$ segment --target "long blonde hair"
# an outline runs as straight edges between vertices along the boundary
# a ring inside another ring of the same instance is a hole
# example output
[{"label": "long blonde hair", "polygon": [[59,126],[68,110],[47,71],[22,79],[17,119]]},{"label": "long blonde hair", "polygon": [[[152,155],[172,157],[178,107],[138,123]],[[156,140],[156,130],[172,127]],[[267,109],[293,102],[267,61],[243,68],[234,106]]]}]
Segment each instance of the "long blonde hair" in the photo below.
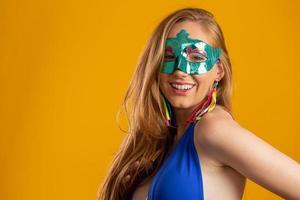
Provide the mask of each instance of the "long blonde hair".
[{"label": "long blonde hair", "polygon": [[[222,53],[220,59],[225,71],[224,77],[220,80],[217,91],[218,97],[218,104],[222,106],[232,115],[231,101],[232,89],[232,71],[230,59],[226,48],[223,34],[220,27],[214,18],[213,14],[206,10],[200,8],[188,7],[176,11],[170,14],[160,22],[153,32],[140,56],[136,68],[124,97],[118,116],[124,110],[128,119],[129,130],[124,139],[111,164],[107,175],[99,188],[97,195],[97,199],[101,200],[126,200],[141,181],[142,177],[147,177],[142,181],[147,181],[153,177],[161,165],[167,150],[171,140],[171,134],[165,123],[166,117],[164,111],[163,103],[160,97],[159,84],[159,76],[161,63],[163,62],[164,50],[164,44],[170,30],[175,23],[188,20],[197,22],[208,31],[213,46],[222,48]],[[140,161],[139,167],[134,170],[131,169],[136,161]],[[125,178],[129,173],[131,177],[128,182],[124,182]]]}]

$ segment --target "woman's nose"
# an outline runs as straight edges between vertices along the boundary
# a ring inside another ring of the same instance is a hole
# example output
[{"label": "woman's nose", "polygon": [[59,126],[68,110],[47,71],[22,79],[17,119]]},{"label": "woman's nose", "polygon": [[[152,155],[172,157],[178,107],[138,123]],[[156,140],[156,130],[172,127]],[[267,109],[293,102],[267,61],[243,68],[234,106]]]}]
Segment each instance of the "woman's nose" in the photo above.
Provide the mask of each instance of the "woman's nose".
[{"label": "woman's nose", "polygon": [[173,74],[175,76],[178,78],[184,78],[188,76],[188,74],[184,72],[179,69],[176,69]]}]

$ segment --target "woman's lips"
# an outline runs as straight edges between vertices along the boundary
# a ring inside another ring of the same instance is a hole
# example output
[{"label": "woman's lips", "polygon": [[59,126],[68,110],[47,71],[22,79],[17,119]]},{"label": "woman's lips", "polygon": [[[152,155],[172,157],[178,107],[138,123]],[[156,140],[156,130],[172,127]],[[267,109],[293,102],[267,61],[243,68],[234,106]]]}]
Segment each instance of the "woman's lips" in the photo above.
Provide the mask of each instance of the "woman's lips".
[{"label": "woman's lips", "polygon": [[[187,89],[182,89],[174,88],[176,87],[172,86],[172,83],[170,83],[170,86],[173,94],[183,96],[187,95],[190,91],[191,92],[192,89],[194,88],[195,84],[189,84],[188,85],[192,85],[192,86],[191,88]],[[182,84],[182,85],[186,85],[188,84]]]}]

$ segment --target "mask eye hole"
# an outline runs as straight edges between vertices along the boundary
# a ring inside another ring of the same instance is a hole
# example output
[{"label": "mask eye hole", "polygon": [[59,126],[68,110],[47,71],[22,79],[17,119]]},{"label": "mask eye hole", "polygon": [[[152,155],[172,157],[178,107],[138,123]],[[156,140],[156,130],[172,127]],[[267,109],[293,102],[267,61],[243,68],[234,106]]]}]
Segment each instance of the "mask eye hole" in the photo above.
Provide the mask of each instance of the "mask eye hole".
[{"label": "mask eye hole", "polygon": [[197,49],[192,49],[191,47],[187,47],[186,50],[187,60],[191,62],[205,62],[207,60],[207,56],[205,51],[201,50],[196,48]]},{"label": "mask eye hole", "polygon": [[187,55],[187,60],[191,62],[205,62],[207,60],[206,56],[200,53],[191,53]]},{"label": "mask eye hole", "polygon": [[174,61],[176,57],[175,56],[173,50],[171,46],[166,46],[164,56],[164,61],[166,62],[170,61]]}]

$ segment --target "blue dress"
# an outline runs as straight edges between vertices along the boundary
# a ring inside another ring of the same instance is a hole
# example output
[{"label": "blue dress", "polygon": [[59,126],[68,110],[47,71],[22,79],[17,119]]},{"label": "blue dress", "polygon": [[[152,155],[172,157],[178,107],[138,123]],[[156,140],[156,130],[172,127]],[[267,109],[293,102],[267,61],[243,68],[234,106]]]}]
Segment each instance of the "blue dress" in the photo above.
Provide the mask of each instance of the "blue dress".
[{"label": "blue dress", "polygon": [[[180,138],[174,148],[171,152],[166,158],[160,168],[155,175],[152,180],[149,187],[148,192],[148,200],[204,200],[203,183],[201,165],[194,143],[193,136],[194,138],[194,127],[197,122],[193,122],[189,124],[184,133]],[[129,199],[132,200],[132,195]]]}]

